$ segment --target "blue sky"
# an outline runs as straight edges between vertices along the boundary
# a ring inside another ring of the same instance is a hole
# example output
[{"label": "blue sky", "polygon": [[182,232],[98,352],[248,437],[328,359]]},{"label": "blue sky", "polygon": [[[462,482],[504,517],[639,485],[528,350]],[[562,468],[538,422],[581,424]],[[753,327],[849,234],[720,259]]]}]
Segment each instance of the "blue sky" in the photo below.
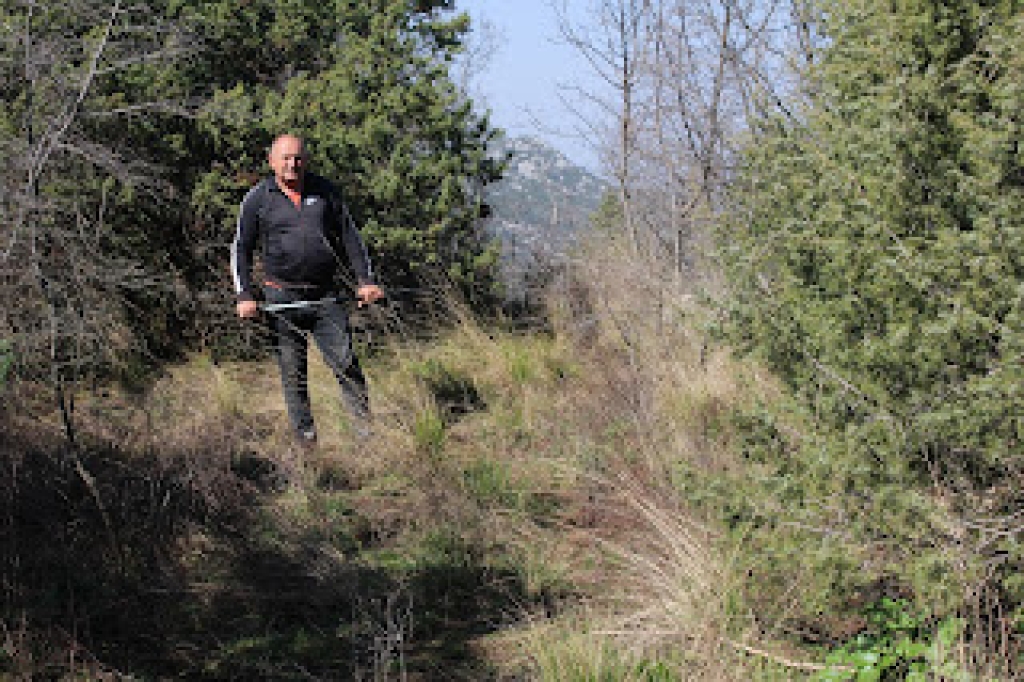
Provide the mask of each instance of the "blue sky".
[{"label": "blue sky", "polygon": [[[533,135],[544,139],[576,162],[596,170],[595,156],[587,144],[573,137],[573,117],[559,101],[559,91],[563,92],[566,84],[585,82],[590,72],[584,59],[570,47],[560,43],[556,14],[549,0],[457,0],[457,9],[468,12],[475,23],[486,21],[494,26],[497,48],[486,69],[474,82],[475,89],[493,112],[493,122],[513,136]],[[575,0],[574,5],[581,7],[585,4],[583,0]]]}]

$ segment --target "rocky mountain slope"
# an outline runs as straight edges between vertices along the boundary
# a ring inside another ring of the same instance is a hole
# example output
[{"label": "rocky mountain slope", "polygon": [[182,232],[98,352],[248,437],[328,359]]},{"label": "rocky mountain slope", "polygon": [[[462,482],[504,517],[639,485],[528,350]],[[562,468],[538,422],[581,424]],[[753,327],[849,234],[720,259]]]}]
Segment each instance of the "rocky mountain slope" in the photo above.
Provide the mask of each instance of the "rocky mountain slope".
[{"label": "rocky mountain slope", "polygon": [[523,137],[505,140],[493,150],[496,155],[511,154],[505,178],[487,188],[487,198],[493,210],[487,228],[502,241],[504,273],[512,297],[521,297],[525,279],[531,270],[560,259],[568,252],[579,235],[588,228],[590,217],[597,208],[608,187],[606,182],[588,170],[570,161],[566,156],[549,145],[535,138]]}]

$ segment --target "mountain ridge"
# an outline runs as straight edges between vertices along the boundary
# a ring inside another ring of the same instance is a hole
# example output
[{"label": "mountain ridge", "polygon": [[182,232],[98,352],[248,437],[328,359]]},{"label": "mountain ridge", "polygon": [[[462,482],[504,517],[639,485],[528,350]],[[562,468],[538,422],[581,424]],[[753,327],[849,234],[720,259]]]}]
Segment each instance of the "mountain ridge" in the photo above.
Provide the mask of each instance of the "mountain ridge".
[{"label": "mountain ridge", "polygon": [[491,151],[497,157],[509,156],[506,174],[501,180],[486,187],[485,197],[491,208],[491,215],[486,224],[486,230],[501,241],[503,278],[513,299],[522,297],[526,279],[531,271],[564,258],[590,223],[590,219],[609,187],[608,183],[592,172],[568,159],[566,155],[549,144],[530,135],[501,140]]}]

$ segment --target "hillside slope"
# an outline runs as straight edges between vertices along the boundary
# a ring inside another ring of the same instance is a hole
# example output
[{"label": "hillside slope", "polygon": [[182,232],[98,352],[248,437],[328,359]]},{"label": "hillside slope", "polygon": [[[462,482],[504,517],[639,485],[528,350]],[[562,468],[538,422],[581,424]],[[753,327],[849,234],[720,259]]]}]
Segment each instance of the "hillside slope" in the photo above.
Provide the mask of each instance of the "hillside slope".
[{"label": "hillside slope", "polygon": [[512,298],[523,296],[526,277],[531,269],[562,258],[572,247],[579,235],[588,229],[590,217],[597,209],[609,185],[594,173],[572,162],[562,153],[536,138],[522,137],[504,141],[491,151],[496,155],[511,155],[505,178],[487,187],[487,199],[493,210],[486,228],[501,240],[503,247],[503,273]]}]

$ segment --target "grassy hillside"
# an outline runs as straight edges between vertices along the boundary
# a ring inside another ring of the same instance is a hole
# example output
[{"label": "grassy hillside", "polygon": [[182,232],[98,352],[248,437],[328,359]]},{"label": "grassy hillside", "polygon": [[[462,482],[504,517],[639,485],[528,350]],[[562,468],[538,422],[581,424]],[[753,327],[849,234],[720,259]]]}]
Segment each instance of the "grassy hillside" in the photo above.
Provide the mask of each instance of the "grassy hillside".
[{"label": "grassy hillside", "polygon": [[[734,680],[849,679],[867,655],[897,656],[889,674],[927,668],[932,679],[1009,678],[998,646],[980,650],[956,620],[907,620],[896,591],[851,597],[827,575],[791,569],[814,544],[789,544],[788,564],[764,536],[790,537],[784,497],[764,492],[780,463],[752,457],[750,420],[772,418],[781,442],[800,434],[800,414],[784,412],[785,395],[770,375],[708,341],[709,316],[684,295],[668,296],[656,274],[639,282],[625,255],[609,247],[593,255],[572,286],[565,282],[550,291],[551,333],[513,334],[482,326],[453,307],[450,326],[432,339],[377,338],[366,358],[376,418],[372,440],[355,441],[334,398],[335,384],[317,358],[313,365],[313,399],[322,434],[319,450],[306,456],[290,447],[273,363],[216,364],[198,355],[136,393],[110,387],[81,392],[77,400],[80,448],[69,453],[46,396],[21,387],[3,411],[0,498],[3,610],[0,616],[0,678],[144,679],[647,680]],[[844,595],[818,614],[818,593]],[[848,537],[854,553],[886,552]],[[862,588],[863,576],[850,572],[850,587]]]}]

